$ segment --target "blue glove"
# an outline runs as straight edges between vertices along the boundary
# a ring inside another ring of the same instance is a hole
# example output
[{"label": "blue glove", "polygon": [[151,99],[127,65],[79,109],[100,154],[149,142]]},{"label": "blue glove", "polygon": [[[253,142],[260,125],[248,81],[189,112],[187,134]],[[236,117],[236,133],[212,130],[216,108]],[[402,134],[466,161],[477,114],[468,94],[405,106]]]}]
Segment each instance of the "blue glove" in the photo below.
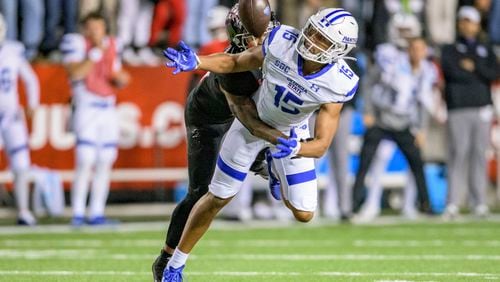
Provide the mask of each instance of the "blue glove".
[{"label": "blue glove", "polygon": [[290,134],[288,138],[284,138],[280,137],[277,138],[278,143],[276,147],[279,151],[276,152],[272,154],[273,157],[278,159],[290,156],[291,157],[295,156],[300,150],[301,145],[298,139],[297,138],[297,134],[295,133],[295,129],[293,126],[290,131]]},{"label": "blue glove", "polygon": [[164,56],[170,61],[166,63],[167,67],[175,68],[172,74],[177,74],[182,71],[186,72],[187,71],[191,71],[197,68],[199,61],[198,57],[191,48],[182,41],[179,43],[180,51],[173,48],[168,48],[163,51]]}]

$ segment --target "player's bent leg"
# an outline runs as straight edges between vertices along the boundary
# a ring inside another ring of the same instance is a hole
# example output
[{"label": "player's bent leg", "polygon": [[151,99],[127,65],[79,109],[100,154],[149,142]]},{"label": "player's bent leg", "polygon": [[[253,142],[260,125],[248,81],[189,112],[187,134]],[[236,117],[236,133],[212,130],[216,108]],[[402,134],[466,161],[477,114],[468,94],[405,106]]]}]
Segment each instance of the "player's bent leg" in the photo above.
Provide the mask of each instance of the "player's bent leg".
[{"label": "player's bent leg", "polygon": [[[190,252],[194,246],[207,230],[216,214],[226,205],[239,190],[246,176],[248,169],[245,171],[239,171],[231,167],[219,157],[215,173],[213,177],[212,182],[209,186],[209,192],[204,195],[194,206],[190,214],[180,241],[178,247],[179,250],[186,254]],[[174,269],[181,265],[173,265]]]},{"label": "player's bent leg", "polygon": [[215,173],[209,186],[209,192],[202,197],[195,205],[190,214],[182,235],[181,239],[172,257],[168,263],[163,276],[163,280],[168,281],[167,279],[171,274],[177,277],[181,277],[180,274],[190,252],[209,227],[213,219],[216,215],[231,199],[240,189],[253,161],[266,144],[263,140],[258,139],[250,134],[242,124],[235,120],[227,133],[218,158],[216,165]]},{"label": "player's bent leg", "polygon": [[182,281],[182,272],[189,253],[195,245],[208,229],[211,223],[217,214],[225,205],[229,203],[232,198],[221,198],[217,197],[210,192],[208,192],[196,203],[191,212],[187,222],[180,242],[163,273],[162,281]]},{"label": "player's bent leg", "polygon": [[295,218],[301,222],[307,222],[311,220],[317,207],[317,180],[315,170],[314,160],[310,158],[297,158],[295,159],[287,158],[281,159],[274,159],[275,168],[281,183],[282,195],[285,204],[292,212]]},{"label": "player's bent leg", "polygon": [[221,124],[215,124],[207,123],[199,124],[193,121],[193,116],[186,112],[186,125],[188,149],[189,185],[188,193],[181,202],[177,204],[172,214],[168,229],[164,247],[152,265],[153,275],[155,281],[161,281],[165,267],[175,250],[179,242],[190,213],[197,201],[208,192],[208,186],[211,180],[215,170],[220,146],[222,143],[223,137],[230,127],[232,122]]},{"label": "player's bent leg", "polygon": [[207,230],[210,224],[221,209],[231,201],[232,197],[226,198],[220,198],[214,195],[210,192],[208,192],[195,204],[189,217],[182,237],[180,243],[179,241],[178,249],[185,253],[189,253],[197,242]]}]

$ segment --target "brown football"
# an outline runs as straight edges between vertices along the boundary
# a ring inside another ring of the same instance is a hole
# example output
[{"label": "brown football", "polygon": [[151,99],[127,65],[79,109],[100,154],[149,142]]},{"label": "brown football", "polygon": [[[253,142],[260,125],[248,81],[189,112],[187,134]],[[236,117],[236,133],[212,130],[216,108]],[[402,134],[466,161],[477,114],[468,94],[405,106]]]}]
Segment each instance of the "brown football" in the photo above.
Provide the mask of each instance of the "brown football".
[{"label": "brown football", "polygon": [[271,13],[271,9],[268,0],[239,0],[239,15],[242,22],[247,31],[253,35],[259,37],[263,35],[267,28],[270,20]]}]

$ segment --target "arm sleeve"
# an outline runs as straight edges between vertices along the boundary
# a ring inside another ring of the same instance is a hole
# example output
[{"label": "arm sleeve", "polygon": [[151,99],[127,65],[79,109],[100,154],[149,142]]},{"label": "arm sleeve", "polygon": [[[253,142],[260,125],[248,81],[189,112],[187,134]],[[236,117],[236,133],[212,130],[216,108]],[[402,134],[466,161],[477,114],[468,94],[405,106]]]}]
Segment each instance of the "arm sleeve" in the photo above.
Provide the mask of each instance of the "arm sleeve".
[{"label": "arm sleeve", "polygon": [[491,82],[499,78],[500,76],[500,67],[497,62],[496,58],[492,49],[488,47],[488,54],[487,58],[476,58],[475,63],[476,68],[476,72],[481,78]]},{"label": "arm sleeve", "polygon": [[39,81],[37,77],[30,64],[24,59],[23,59],[20,65],[19,73],[22,80],[26,88],[27,104],[32,109],[36,108],[39,104],[40,96],[40,92]]},{"label": "arm sleeve", "polygon": [[80,62],[85,60],[86,54],[86,45],[83,36],[76,34],[66,34],[63,38],[60,45],[60,49],[62,53],[62,61],[64,64]]}]

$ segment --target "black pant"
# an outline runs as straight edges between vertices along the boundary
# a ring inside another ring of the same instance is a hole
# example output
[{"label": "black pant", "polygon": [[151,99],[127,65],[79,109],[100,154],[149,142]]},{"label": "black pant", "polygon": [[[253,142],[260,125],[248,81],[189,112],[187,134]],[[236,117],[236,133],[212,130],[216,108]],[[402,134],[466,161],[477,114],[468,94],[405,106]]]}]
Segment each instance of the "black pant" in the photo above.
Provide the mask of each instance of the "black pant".
[{"label": "black pant", "polygon": [[423,162],[420,154],[420,150],[415,144],[415,138],[408,129],[400,131],[388,130],[375,126],[368,129],[367,130],[364,136],[364,140],[360,156],[360,165],[356,177],[353,189],[353,203],[354,211],[358,211],[363,202],[365,194],[364,181],[369,168],[381,140],[385,138],[389,138],[395,141],[405,156],[408,162],[415,179],[418,195],[418,200],[421,210],[428,212],[428,204],[429,206],[427,187],[423,170]]},{"label": "black pant", "polygon": [[216,124],[190,125],[188,119],[186,120],[187,138],[188,166],[189,188],[186,196],[174,209],[167,233],[166,244],[170,247],[175,248],[179,242],[184,228],[192,208],[201,197],[208,192],[208,187],[214,172],[219,151],[223,136],[229,128],[232,122]]}]

